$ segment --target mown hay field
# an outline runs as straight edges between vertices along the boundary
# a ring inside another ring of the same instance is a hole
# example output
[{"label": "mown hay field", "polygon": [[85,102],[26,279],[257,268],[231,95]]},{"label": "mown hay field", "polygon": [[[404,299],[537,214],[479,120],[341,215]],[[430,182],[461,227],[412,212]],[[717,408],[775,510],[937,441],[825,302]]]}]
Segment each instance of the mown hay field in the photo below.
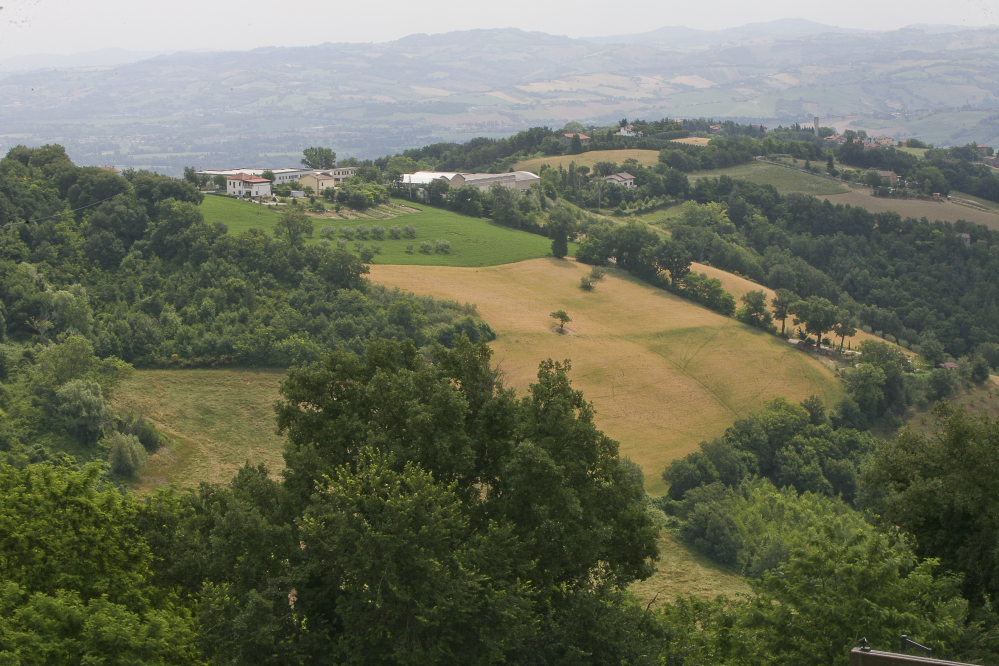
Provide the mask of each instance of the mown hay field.
[{"label": "mown hay field", "polygon": [[[572,382],[595,405],[597,425],[621,444],[621,451],[644,467],[647,489],[654,494],[664,490],[660,474],[670,460],[695,450],[700,441],[720,435],[733,421],[759,408],[766,400],[780,395],[798,401],[814,393],[832,404],[843,392],[831,370],[781,340],[634,279],[613,268],[591,293],[580,289],[580,277],[589,273],[590,266],[548,258],[493,267],[469,268],[373,265],[371,280],[408,291],[477,304],[479,313],[496,331],[493,362],[500,369],[504,383],[523,393],[536,376],[539,362],[547,358],[572,360]],[[549,312],[562,309],[574,320],[566,325],[567,334],[559,334]]]},{"label": "mown hay field", "polygon": [[283,370],[259,369],[187,369],[183,370],[138,370],[117,391],[116,402],[120,407],[133,410],[154,423],[170,440],[169,444],[150,456],[142,476],[132,487],[136,491],[143,494],[170,483],[193,487],[201,482],[224,483],[245,463],[265,464],[274,475],[283,468],[282,448],[284,439],[276,435],[273,405],[279,398],[278,388],[285,375]]},{"label": "mown hay field", "polygon": [[760,185],[773,185],[781,195],[800,193],[813,196],[843,194],[850,191],[848,186],[839,181],[798,170],[765,162],[754,161],[749,163],[721,169],[695,172],[687,175],[692,183],[701,178],[713,178],[725,175],[735,179],[745,180]]},{"label": "mown hay field", "polygon": [[592,168],[598,162],[605,161],[614,162],[621,166],[626,159],[633,158],[646,167],[652,166],[658,162],[659,150],[624,149],[620,150],[596,151],[585,152],[577,155],[560,155],[541,158],[535,158],[519,162],[514,166],[515,170],[528,171],[538,174],[543,164],[553,168],[563,167],[568,168],[571,162],[575,162],[578,166],[586,166]]}]

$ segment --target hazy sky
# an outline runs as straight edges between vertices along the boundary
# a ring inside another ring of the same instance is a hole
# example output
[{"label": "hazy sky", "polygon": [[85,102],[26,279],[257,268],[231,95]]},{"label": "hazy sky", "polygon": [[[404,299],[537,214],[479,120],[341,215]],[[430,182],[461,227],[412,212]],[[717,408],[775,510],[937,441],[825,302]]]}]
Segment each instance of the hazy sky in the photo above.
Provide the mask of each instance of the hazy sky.
[{"label": "hazy sky", "polygon": [[115,46],[138,51],[204,49],[238,50],[266,46],[312,45],[327,42],[357,42],[386,41],[414,33],[434,33],[473,28],[514,27],[576,37],[642,32],[666,25],[684,25],[700,29],[721,28],[781,18],[802,18],[838,26],[873,29],[894,29],[914,23],[940,23],[975,26],[999,23],[999,0],[881,0],[840,0],[832,4],[803,0],[714,0],[710,2],[667,2],[663,0],[633,0],[622,4],[599,1],[508,0],[452,3],[379,0],[324,2],[282,2],[275,0],[174,0],[154,3],[147,0],[0,0],[0,58],[38,53],[66,54]]}]

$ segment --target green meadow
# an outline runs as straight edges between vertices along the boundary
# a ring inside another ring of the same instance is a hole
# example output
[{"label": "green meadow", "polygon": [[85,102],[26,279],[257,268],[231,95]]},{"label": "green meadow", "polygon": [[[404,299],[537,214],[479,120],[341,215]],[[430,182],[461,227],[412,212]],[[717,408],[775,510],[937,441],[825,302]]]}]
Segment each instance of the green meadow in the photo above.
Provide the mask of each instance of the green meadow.
[{"label": "green meadow", "polygon": [[[545,237],[505,227],[485,218],[476,218],[437,208],[394,198],[391,205],[368,210],[363,219],[342,219],[338,217],[314,217],[315,231],[309,243],[321,242],[320,230],[325,226],[349,227],[382,225],[386,230],[393,226],[413,226],[416,230],[416,238],[392,240],[387,233],[381,242],[370,237],[363,243],[370,248],[373,242],[382,246],[372,262],[378,264],[429,265],[476,267],[504,264],[548,256],[551,252],[551,241]],[[251,228],[259,228],[272,231],[280,216],[278,211],[243,201],[224,197],[208,196],[200,207],[208,223],[220,222],[227,225],[230,233],[240,233]],[[450,251],[425,253],[419,249],[422,242],[436,243],[439,239],[450,242]],[[358,254],[354,242],[360,238],[348,241],[345,249]],[[338,234],[331,239],[334,243],[342,237]],[[570,243],[570,254],[574,254],[575,245]]]}]

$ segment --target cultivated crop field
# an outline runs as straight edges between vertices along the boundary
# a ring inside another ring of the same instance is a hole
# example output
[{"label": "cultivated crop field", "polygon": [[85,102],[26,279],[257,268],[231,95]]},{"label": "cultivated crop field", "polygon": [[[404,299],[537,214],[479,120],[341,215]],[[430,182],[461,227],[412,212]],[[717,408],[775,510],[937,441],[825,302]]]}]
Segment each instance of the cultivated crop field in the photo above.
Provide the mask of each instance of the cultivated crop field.
[{"label": "cultivated crop field", "polygon": [[514,169],[539,173],[543,164],[556,169],[561,165],[566,169],[572,161],[579,166],[586,166],[592,168],[597,162],[604,161],[615,162],[621,166],[626,159],[633,158],[644,166],[648,167],[658,163],[659,150],[623,149],[621,150],[595,151],[586,152],[576,155],[562,155],[526,160],[517,163]]},{"label": "cultivated crop field", "polygon": [[[621,443],[621,451],[643,466],[649,492],[663,492],[660,473],[668,462],[695,449],[700,441],[717,436],[735,420],[760,407],[765,400],[781,395],[797,401],[815,393],[831,404],[842,392],[831,370],[782,341],[610,269],[593,292],[581,291],[579,279],[591,269],[574,261],[548,258],[493,267],[469,268],[373,265],[371,280],[417,293],[476,303],[480,315],[497,331],[498,339],[491,344],[505,384],[523,392],[536,377],[538,363],[546,358],[573,360],[573,385],[596,405],[598,426]],[[549,312],[564,308],[573,320],[565,326],[568,334],[559,335]]]},{"label": "cultivated crop field", "polygon": [[[319,243],[322,239],[320,232],[324,226],[357,228],[358,224],[369,228],[377,224],[384,227],[412,225],[416,230],[416,238],[394,240],[387,235],[380,241],[370,237],[363,243],[369,248],[373,242],[381,245],[381,251],[375,255],[374,263],[458,266],[483,266],[514,262],[551,255],[551,241],[547,238],[502,226],[484,218],[471,217],[450,211],[399,199],[389,204],[397,216],[390,219],[337,219],[314,216],[315,233],[308,243]],[[207,196],[201,207],[207,223],[220,222],[228,225],[230,233],[239,233],[250,228],[261,228],[272,232],[281,214],[266,207],[258,214],[258,207],[250,203],[225,197]],[[434,244],[439,240],[447,240],[451,246],[448,252],[420,251],[420,244],[425,241]],[[361,240],[356,236],[344,248],[358,255],[354,240]],[[570,243],[570,254],[574,254],[576,245]],[[407,251],[408,244],[413,244],[413,251]],[[333,243],[341,236],[337,235],[332,238]]]}]

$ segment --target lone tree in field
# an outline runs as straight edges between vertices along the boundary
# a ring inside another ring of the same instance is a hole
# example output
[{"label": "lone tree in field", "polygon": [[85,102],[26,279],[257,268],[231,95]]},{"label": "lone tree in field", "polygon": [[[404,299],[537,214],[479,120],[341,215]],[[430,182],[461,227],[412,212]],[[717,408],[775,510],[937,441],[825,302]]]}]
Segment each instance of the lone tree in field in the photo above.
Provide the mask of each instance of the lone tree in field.
[{"label": "lone tree in field", "polygon": [[564,333],[564,324],[572,321],[568,314],[563,310],[559,310],[551,313],[550,317],[559,321],[560,323],[560,327],[559,331]]}]

